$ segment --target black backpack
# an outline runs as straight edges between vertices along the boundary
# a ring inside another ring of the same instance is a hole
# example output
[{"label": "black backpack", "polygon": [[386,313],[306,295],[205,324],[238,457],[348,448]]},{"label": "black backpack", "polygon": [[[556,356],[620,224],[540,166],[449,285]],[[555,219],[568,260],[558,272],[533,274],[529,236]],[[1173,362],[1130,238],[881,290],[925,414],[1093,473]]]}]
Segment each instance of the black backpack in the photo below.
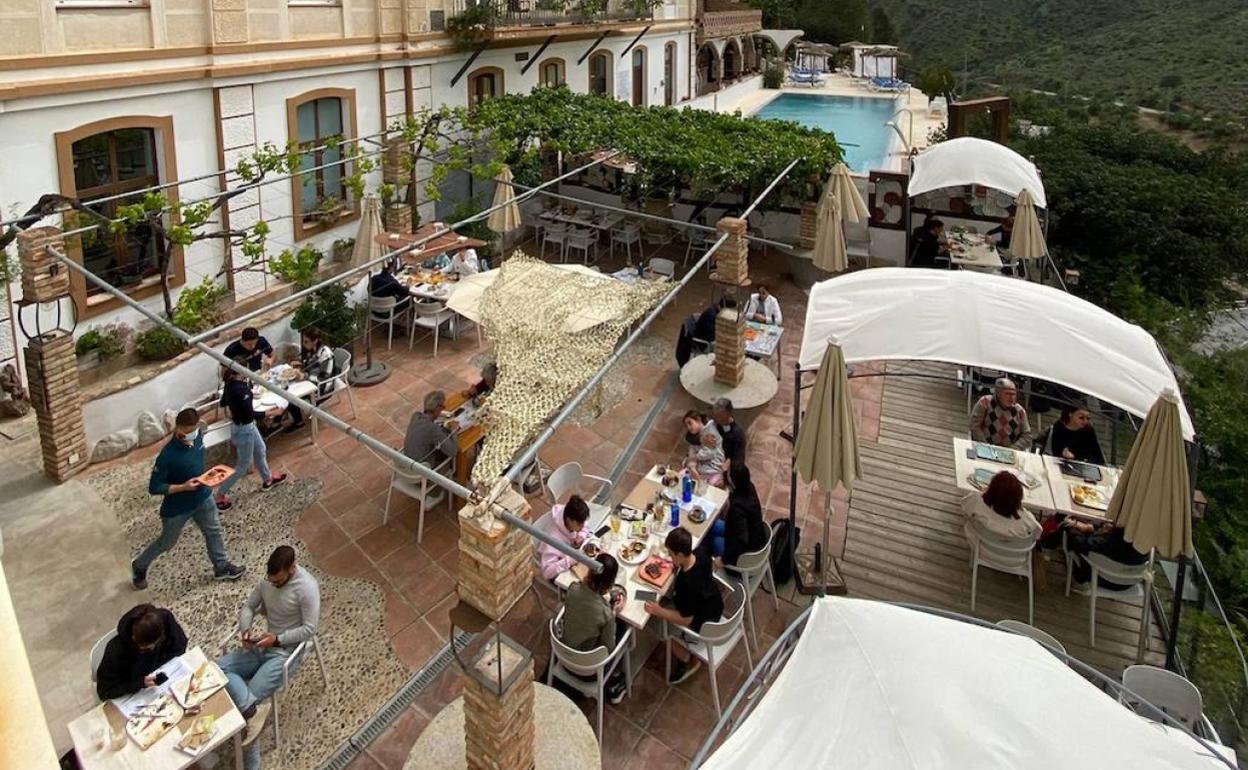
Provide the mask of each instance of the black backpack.
[{"label": "black backpack", "polygon": [[[771,521],[772,537],[772,547],[770,556],[773,578],[777,584],[788,583],[793,577],[794,554],[800,541],[800,527],[794,527],[788,518]],[[790,547],[790,534],[791,530],[793,535],[792,549]]]}]

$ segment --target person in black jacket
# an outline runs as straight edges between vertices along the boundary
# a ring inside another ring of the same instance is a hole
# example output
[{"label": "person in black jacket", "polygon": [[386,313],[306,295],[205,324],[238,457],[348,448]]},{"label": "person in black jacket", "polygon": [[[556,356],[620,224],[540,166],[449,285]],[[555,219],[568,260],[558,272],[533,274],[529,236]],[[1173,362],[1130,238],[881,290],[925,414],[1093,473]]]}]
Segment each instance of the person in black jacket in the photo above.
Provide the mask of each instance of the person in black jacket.
[{"label": "person in black jacket", "polygon": [[183,654],[187,647],[187,638],[171,611],[148,604],[141,604],[126,612],[119,621],[116,636],[108,642],[96,673],[97,693],[101,700],[123,697],[155,684],[151,673],[170,660]]},{"label": "person in black jacket", "polygon": [[711,531],[712,551],[724,564],[734,566],[742,554],[758,551],[765,546],[770,535],[770,531],[763,518],[762,506],[748,468],[742,463],[730,464],[727,476],[730,493],[727,510],[723,519],[715,524]]},{"label": "person in black jacket", "polygon": [[1076,403],[1062,406],[1060,420],[1051,426],[1044,453],[1067,459],[1101,465],[1105,464],[1104,455],[1091,420],[1090,412],[1085,406]]},{"label": "person in black jacket", "polygon": [[410,291],[398,281],[392,272],[390,263],[385,263],[378,274],[374,275],[370,280],[370,293],[372,297],[391,297],[397,300],[395,308],[396,314],[405,310],[410,303],[411,297]]},{"label": "person in black jacket", "polygon": [[231,488],[250,472],[253,463],[262,480],[262,488],[267,491],[272,487],[285,481],[287,477],[285,473],[272,474],[267,463],[267,448],[257,423],[265,419],[265,413],[254,411],[250,382],[228,367],[223,369],[223,392],[219,403],[228,409],[232,421],[231,430],[231,441],[235,449],[236,464],[234,473],[218,487],[216,497],[217,509],[223,511],[230,509],[233,504],[227,495]]}]

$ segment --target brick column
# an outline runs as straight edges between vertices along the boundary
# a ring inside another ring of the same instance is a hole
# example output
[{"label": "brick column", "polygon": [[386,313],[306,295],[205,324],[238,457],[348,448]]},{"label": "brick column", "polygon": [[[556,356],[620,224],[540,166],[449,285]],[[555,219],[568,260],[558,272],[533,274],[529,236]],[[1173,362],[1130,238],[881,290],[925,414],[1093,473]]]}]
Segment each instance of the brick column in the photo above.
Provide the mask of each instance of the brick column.
[{"label": "brick column", "polygon": [[722,233],[727,233],[729,237],[725,244],[715,253],[716,269],[711,279],[719,283],[734,286],[746,286],[749,282],[748,249],[748,225],[744,219],[725,217],[716,222],[716,228]]},{"label": "brick column", "polygon": [[816,242],[818,225],[817,220],[818,207],[816,203],[806,202],[802,204],[799,233],[799,248],[806,250],[813,250]]},{"label": "brick column", "polygon": [[[533,660],[505,644],[491,650],[474,664],[480,675],[496,678],[501,660],[502,682],[515,677],[501,694],[471,676],[465,675],[463,692],[464,702],[466,765],[469,770],[531,770],[535,767],[534,750],[535,742]],[[522,670],[516,673],[517,666],[523,666]]]},{"label": "brick column", "polygon": [[714,357],[715,381],[732,386],[739,385],[744,376],[745,362],[745,334],[746,326],[743,308],[723,308],[716,318],[716,331]]},{"label": "brick column", "polygon": [[46,247],[53,246],[60,250],[65,248],[58,228],[51,227],[38,227],[20,232],[17,237],[19,261],[21,268],[22,301],[29,303],[53,302],[69,295],[69,271],[46,252]]},{"label": "brick column", "polygon": [[[460,598],[494,621],[501,620],[529,586],[533,577],[532,552],[529,535],[480,509],[480,505],[468,504],[459,511],[460,526],[458,592]],[[528,520],[531,509],[526,500],[509,486],[507,490],[495,504],[510,511],[517,516]]]}]

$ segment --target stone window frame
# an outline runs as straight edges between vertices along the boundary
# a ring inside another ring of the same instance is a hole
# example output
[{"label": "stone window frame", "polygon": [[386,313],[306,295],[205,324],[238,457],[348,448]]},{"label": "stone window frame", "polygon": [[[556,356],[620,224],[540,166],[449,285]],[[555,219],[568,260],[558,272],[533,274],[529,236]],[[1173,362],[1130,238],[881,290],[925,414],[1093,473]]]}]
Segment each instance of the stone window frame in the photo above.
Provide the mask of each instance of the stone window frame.
[{"label": "stone window frame", "polygon": [[485,66],[473,70],[466,79],[467,83],[467,105],[470,110],[475,108],[479,103],[475,99],[477,81],[484,76],[493,76],[496,80],[497,89],[494,98],[504,96],[506,92],[505,72],[502,68],[495,66]]},{"label": "stone window frame", "polygon": [[[554,87],[567,84],[567,69],[566,60],[561,57],[549,57],[538,63],[538,74],[539,86],[544,87]],[[559,79],[557,83],[549,83],[545,77],[545,71],[548,66],[553,64],[557,66]]]},{"label": "stone window frame", "polygon": [[[132,128],[152,129],[156,134],[158,178],[165,181],[178,180],[173,116],[130,115],[104,119],[85,124],[70,130],[54,134],[61,194],[76,198],[77,187],[74,174],[73,143],[97,134]],[[80,319],[88,319],[124,306],[121,300],[109,294],[88,295],[85,277],[73,271],[70,276],[70,293]],[[185,263],[183,247],[171,243],[169,258],[169,286],[171,290],[185,284]],[[159,276],[148,278],[132,287],[119,287],[136,301],[161,293]],[[79,264],[84,264],[80,238],[70,237],[65,240],[66,255]],[[179,201],[178,186],[164,188],[163,193],[172,204]]]},{"label": "stone window frame", "polygon": [[[615,90],[614,55],[609,50],[597,50],[587,59],[587,92],[593,94],[599,93],[610,99],[615,100]],[[594,62],[598,60],[604,60],[604,70],[605,90],[601,92],[593,90],[593,82],[594,78],[593,71]]]},{"label": "stone window frame", "polygon": [[[300,105],[323,98],[339,98],[342,102],[342,124],[345,130],[349,125],[349,135],[343,135],[344,140],[358,137],[356,89],[332,88],[322,88],[302,93],[286,100],[288,140],[298,145],[298,133],[297,112]],[[318,222],[304,222],[303,217],[300,174],[291,177],[291,211],[294,240],[298,242],[357,220],[360,215],[360,200],[351,200],[348,212],[331,225],[325,225]],[[349,163],[342,166],[343,177],[349,176]]]}]

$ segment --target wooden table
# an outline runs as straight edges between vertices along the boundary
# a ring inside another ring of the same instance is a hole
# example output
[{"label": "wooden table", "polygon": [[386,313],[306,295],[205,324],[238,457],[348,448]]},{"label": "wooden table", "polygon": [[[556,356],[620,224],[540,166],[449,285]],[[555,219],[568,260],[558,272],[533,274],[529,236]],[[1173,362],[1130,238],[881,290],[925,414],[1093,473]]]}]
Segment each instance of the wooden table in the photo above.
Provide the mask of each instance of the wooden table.
[{"label": "wooden table", "polygon": [[[469,460],[471,452],[484,438],[484,428],[478,421],[454,433],[458,449],[455,464],[455,478],[462,486],[468,486],[470,465]],[[465,391],[458,391],[447,395],[445,407],[447,411],[453,411],[465,403],[468,399]]]},{"label": "wooden table", "polygon": [[[466,248],[482,248],[487,244],[483,241],[459,235],[453,232],[447,232],[402,255],[401,259],[406,263],[418,263],[432,258],[436,258],[446,253]],[[382,233],[375,237],[375,242],[392,251],[425,239],[437,231],[442,223],[427,223],[421,225],[412,233]]]},{"label": "wooden table", "polygon": [[949,240],[949,255],[951,264],[968,269],[986,272],[997,272],[1001,270],[1003,265],[998,252],[987,236],[969,233],[959,236],[955,236]]},{"label": "wooden table", "polygon": [[1078,478],[1063,475],[1060,466],[1063,459],[1045,455],[1042,459],[1046,469],[1048,482],[1054,504],[1052,510],[1097,522],[1109,521],[1105,511],[1076,504],[1071,497],[1070,490],[1071,483],[1084,483],[1101,489],[1107,499],[1111,498],[1120,476],[1120,469],[1107,466],[1098,466],[1102,477],[1101,481],[1095,484],[1089,484]]},{"label": "wooden table", "polygon": [[[1024,483],[1024,505],[1030,510],[1036,513],[1045,513],[1054,510],[1054,502],[1049,482],[1049,476],[1043,456],[1018,450],[1014,450],[1019,458],[1022,470],[1039,480],[1041,484],[1034,488],[1028,488]],[[986,469],[995,472],[1003,470],[1016,470],[1020,468],[990,461],[968,458],[967,452],[973,449],[975,442],[955,436],[952,440],[955,466],[955,482],[960,490],[982,492],[968,480],[977,469]]]},{"label": "wooden table", "polygon": [[[125,720],[120,711],[111,700],[95,707],[69,724],[68,729],[81,767],[85,770],[183,770],[198,760],[176,748],[184,730],[189,729],[196,716],[188,716],[147,749],[143,751],[129,736],[122,750],[114,751],[107,745],[101,750],[97,749],[93,735],[100,729],[106,730],[123,725]],[[199,758],[216,749],[233,737],[236,767],[241,768],[243,764],[242,738],[245,720],[223,688],[202,703],[201,715],[211,714],[216,717],[215,726],[217,733],[200,753]],[[206,657],[200,648],[196,647],[181,656],[192,671],[205,661]]]}]

